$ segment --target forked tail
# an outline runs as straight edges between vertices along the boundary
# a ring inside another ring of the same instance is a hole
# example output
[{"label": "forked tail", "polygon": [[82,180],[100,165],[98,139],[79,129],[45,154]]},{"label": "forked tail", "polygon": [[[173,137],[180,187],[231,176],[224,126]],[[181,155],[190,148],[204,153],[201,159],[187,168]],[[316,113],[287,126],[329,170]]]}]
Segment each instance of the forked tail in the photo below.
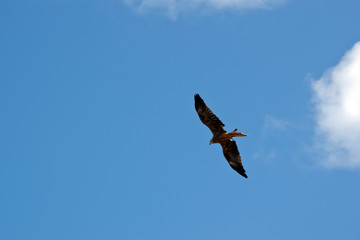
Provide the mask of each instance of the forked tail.
[{"label": "forked tail", "polygon": [[243,137],[248,135],[241,132],[237,132],[238,129],[235,129],[235,130],[229,133],[228,134],[232,137]]}]

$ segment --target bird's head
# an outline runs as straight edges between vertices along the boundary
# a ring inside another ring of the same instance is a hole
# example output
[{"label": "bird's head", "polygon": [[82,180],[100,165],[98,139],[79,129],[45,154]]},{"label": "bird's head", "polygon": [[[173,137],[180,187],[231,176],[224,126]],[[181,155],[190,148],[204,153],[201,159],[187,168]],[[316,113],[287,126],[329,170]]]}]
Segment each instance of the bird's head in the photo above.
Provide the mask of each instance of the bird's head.
[{"label": "bird's head", "polygon": [[209,143],[209,145],[216,143],[214,142],[212,138]]}]

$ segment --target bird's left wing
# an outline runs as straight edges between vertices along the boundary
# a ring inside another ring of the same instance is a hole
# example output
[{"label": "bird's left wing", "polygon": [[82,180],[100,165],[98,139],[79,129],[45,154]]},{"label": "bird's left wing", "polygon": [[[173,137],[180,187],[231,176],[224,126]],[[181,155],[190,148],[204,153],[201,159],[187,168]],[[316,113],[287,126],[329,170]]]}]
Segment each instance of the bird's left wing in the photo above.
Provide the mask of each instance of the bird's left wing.
[{"label": "bird's left wing", "polygon": [[232,168],[236,171],[241,175],[246,178],[248,177],[245,172],[246,172],[244,168],[243,167],[240,154],[237,147],[236,142],[233,140],[227,140],[229,141],[222,142],[221,145],[223,149],[223,153],[226,159]]},{"label": "bird's left wing", "polygon": [[200,94],[195,94],[194,98],[195,100],[195,108],[198,114],[201,121],[210,129],[214,136],[220,135],[227,132],[222,128],[225,126],[221,121],[207,106],[199,95]]}]

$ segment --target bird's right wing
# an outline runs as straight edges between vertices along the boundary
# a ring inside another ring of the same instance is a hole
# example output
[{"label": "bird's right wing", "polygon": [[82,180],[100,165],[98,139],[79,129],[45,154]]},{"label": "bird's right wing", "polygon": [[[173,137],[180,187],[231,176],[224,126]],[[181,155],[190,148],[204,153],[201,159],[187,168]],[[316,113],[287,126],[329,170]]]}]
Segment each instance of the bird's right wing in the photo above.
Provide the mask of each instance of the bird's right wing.
[{"label": "bird's right wing", "polygon": [[194,99],[195,97],[195,108],[199,116],[199,117],[203,124],[204,124],[210,129],[214,136],[219,135],[220,135],[226,132],[223,128],[225,126],[219,119],[207,106],[199,95],[200,94],[195,94]]},{"label": "bird's right wing", "polygon": [[235,141],[230,139],[230,140],[220,143],[223,149],[223,153],[226,159],[232,168],[236,171],[241,175],[246,178],[248,177],[245,172],[246,172],[242,164],[241,157],[239,152]]}]

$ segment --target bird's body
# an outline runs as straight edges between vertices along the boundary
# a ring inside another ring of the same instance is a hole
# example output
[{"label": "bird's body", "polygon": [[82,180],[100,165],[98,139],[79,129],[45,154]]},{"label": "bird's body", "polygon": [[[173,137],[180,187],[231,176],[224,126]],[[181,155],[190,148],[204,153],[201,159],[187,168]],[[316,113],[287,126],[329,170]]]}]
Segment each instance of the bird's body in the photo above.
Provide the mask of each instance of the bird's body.
[{"label": "bird's body", "polygon": [[206,105],[203,100],[199,95],[200,94],[195,94],[194,99],[195,97],[195,108],[198,114],[201,121],[210,129],[213,134],[213,138],[210,140],[210,144],[218,143],[222,146],[224,155],[231,167],[235,170],[241,175],[247,178],[247,176],[243,167],[240,155],[236,143],[232,138],[235,137],[242,137],[247,135],[240,132],[238,134],[237,129],[229,133],[222,128],[225,126],[219,119]]}]

